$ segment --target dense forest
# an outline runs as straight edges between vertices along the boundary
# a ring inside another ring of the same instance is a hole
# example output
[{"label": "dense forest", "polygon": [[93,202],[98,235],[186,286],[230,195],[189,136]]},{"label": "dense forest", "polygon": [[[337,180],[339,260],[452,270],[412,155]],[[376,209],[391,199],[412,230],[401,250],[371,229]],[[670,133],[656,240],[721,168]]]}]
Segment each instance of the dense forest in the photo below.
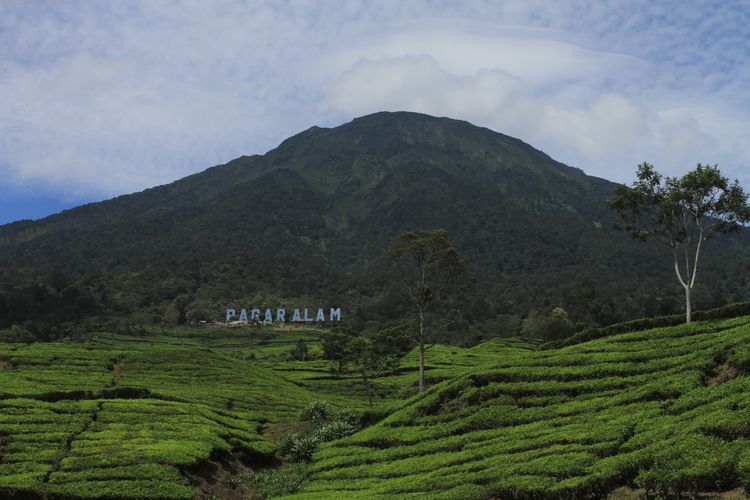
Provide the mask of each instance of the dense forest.
[{"label": "dense forest", "polygon": [[[330,305],[341,306],[345,320],[364,327],[409,320],[406,309],[393,291],[382,264],[387,246],[400,232],[416,229],[446,228],[455,247],[469,259],[476,286],[462,301],[460,322],[431,330],[444,340],[467,344],[492,336],[559,337],[589,326],[680,312],[683,305],[668,249],[635,241],[612,228],[613,216],[605,206],[616,185],[562,164],[521,141],[465,122],[401,112],[369,115],[332,129],[314,127],[290,138],[267,154],[240,158],[170,184],[103,202],[86,205],[37,221],[21,221],[0,227],[0,325],[4,338],[55,338],[73,333],[82,325],[180,324],[200,320],[222,319],[226,307]],[[695,297],[697,309],[706,309],[750,298],[746,269],[750,263],[750,235],[746,231],[709,242]]]}]

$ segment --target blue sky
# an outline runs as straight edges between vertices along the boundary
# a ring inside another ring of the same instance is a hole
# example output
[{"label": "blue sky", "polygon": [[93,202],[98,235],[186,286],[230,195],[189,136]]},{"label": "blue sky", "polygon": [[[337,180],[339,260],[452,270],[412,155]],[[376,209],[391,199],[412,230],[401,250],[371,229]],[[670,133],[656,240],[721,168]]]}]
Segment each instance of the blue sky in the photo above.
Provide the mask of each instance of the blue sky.
[{"label": "blue sky", "polygon": [[354,1],[100,2],[4,0],[0,5],[0,223],[41,216],[79,204],[166,183],[244,154],[264,153],[287,137],[313,125],[334,126],[378,110],[409,110],[464,119],[522,139],[561,161],[601,177],[624,182],[631,181],[636,164],[647,160],[666,173],[676,175],[701,162],[718,163],[724,173],[750,186],[750,3],[743,1],[482,1]]}]

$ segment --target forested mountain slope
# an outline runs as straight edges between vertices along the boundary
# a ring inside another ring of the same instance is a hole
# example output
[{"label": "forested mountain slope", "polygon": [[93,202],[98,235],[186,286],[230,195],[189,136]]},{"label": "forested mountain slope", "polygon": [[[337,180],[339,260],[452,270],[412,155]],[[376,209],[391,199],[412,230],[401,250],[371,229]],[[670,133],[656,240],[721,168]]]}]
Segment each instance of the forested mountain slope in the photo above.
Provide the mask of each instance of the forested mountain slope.
[{"label": "forested mountain slope", "polygon": [[[122,313],[146,321],[182,322],[189,319],[220,318],[226,305],[273,305],[283,299],[339,304],[350,314],[363,309],[368,317],[398,314],[398,305],[388,301],[378,268],[388,241],[405,229],[445,227],[459,250],[469,256],[478,284],[467,314],[469,321],[486,323],[488,330],[514,329],[533,309],[545,313],[562,305],[576,322],[603,324],[648,315],[678,312],[682,303],[670,266],[670,254],[655,246],[640,244],[613,230],[605,202],[615,184],[561,164],[522,141],[461,121],[403,112],[364,116],[333,129],[314,127],[288,139],[267,154],[243,157],[164,186],[69,210],[38,221],[23,221],[0,227],[0,328],[32,318],[53,322],[94,314]],[[748,238],[745,234],[710,244],[696,297],[699,309],[749,298],[745,269],[750,262]]]}]

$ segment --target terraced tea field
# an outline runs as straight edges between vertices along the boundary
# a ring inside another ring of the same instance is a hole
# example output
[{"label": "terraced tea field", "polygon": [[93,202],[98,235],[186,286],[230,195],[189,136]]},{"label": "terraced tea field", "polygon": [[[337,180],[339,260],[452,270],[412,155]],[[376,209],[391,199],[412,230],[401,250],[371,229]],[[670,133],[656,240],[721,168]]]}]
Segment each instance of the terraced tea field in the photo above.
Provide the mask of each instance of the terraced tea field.
[{"label": "terraced tea field", "polygon": [[[621,486],[660,496],[740,489],[750,484],[750,359],[750,317],[623,334],[558,349],[545,349],[518,341],[494,340],[466,349],[436,344],[428,352],[427,377],[431,386],[425,393],[416,394],[416,352],[407,353],[396,372],[373,380],[377,422],[348,437],[321,445],[309,464],[296,466],[303,484],[292,498],[377,498],[390,495],[406,498],[495,498],[602,497]],[[320,359],[320,330],[280,329],[265,332],[212,329],[177,329],[132,336],[98,332],[82,343],[0,344],[0,498],[164,498],[259,498],[253,487],[235,488],[228,496],[205,487],[211,476],[202,470],[228,457],[244,464],[238,475],[254,474],[247,469],[277,470],[281,435],[299,427],[299,410],[314,400],[327,400],[332,409],[369,410],[360,377],[333,373],[330,362]],[[306,341],[313,360],[291,362],[289,354],[299,339]]]},{"label": "terraced tea field", "polygon": [[403,498],[495,498],[604,497],[612,490],[627,485],[663,497],[730,490],[750,484],[750,378],[744,375],[750,368],[750,317],[629,333],[555,350],[517,351],[497,356],[489,367],[473,370],[428,389],[382,421],[351,436],[325,445],[314,456],[307,481],[293,498],[377,498],[391,494]]},{"label": "terraced tea field", "polygon": [[318,396],[278,376],[272,371],[196,345],[181,346],[170,343],[102,336],[102,340],[83,343],[9,344],[0,345],[0,443],[0,496],[6,497],[24,491],[86,497],[107,497],[192,498],[192,488],[182,472],[186,466],[199,462],[222,450],[249,455],[271,455],[276,446],[259,435],[264,425],[296,417],[299,407]]},{"label": "terraced tea field", "polygon": [[[97,333],[84,343],[0,344],[0,497],[99,498],[192,498],[195,492],[191,469],[226,452],[255,464],[273,463],[277,443],[266,434],[277,425],[297,421],[298,411],[309,402],[323,398],[336,408],[367,409],[367,399],[358,376],[333,376],[329,361],[287,361],[288,353],[300,338],[319,351],[320,331],[278,330],[262,337],[251,331],[222,331],[199,329],[170,331],[139,336]],[[458,375],[478,362],[489,362],[505,350],[522,352],[529,346],[511,342],[495,342],[471,349],[436,346],[428,373],[435,380]],[[403,373],[375,380],[378,406],[386,407],[415,384],[415,358],[410,357],[403,362]]]}]

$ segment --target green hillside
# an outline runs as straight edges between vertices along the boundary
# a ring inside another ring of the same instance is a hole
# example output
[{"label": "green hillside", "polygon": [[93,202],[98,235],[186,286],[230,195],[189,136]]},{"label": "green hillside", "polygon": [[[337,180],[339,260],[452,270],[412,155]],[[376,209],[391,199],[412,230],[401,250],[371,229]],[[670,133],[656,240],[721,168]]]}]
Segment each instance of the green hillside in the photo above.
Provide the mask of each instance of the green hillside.
[{"label": "green hillside", "polygon": [[185,345],[176,338],[156,339],[132,338],[102,335],[87,343],[0,344],[0,489],[10,495],[16,489],[93,497],[108,496],[171,498],[190,498],[193,492],[179,468],[207,459],[219,449],[252,455],[271,454],[276,447],[258,434],[262,425],[295,417],[299,407],[317,396],[277,376],[271,371],[196,345]]},{"label": "green hillside", "polygon": [[315,456],[310,478],[296,498],[372,498],[395,493],[400,498],[495,498],[602,497],[616,488],[628,485],[665,496],[727,490],[750,485],[750,381],[744,374],[750,367],[750,316],[737,319],[631,333],[556,350],[531,351],[498,357],[491,367],[476,370],[436,386],[378,424],[348,438],[325,445]]},{"label": "green hillside", "polygon": [[[364,412],[368,402],[357,375],[331,376],[329,361],[294,362],[287,358],[296,341],[305,339],[313,349],[319,349],[321,330],[281,329],[262,335],[244,330],[181,330],[132,335],[94,333],[87,341],[22,344],[0,344],[0,497],[36,498],[45,495],[52,498],[192,498],[197,481],[203,481],[200,469],[219,460],[239,461],[255,468],[275,465],[278,435],[297,422],[299,410],[312,401],[324,399],[335,408]],[[478,361],[489,362],[501,353],[529,350],[527,344],[496,341],[471,349],[437,347],[428,372],[434,381],[463,373]],[[384,413],[406,393],[413,393],[415,359],[408,355],[403,362],[406,373],[375,380],[376,409]]]},{"label": "green hillside", "polygon": [[[113,316],[144,324],[184,324],[186,320],[220,319],[226,306],[274,306],[280,302],[338,304],[349,317],[384,322],[402,314],[404,307],[390,296],[379,267],[388,242],[403,230],[446,228],[458,250],[469,257],[477,283],[474,295],[467,300],[461,327],[442,338],[467,344],[495,335],[517,336],[521,320],[535,310],[544,315],[561,305],[580,326],[612,323],[641,317],[678,313],[683,307],[667,254],[654,245],[642,245],[611,229],[612,216],[604,204],[615,185],[558,162],[524,142],[462,121],[404,112],[372,114],[334,128],[312,128],[290,138],[266,154],[239,158],[164,186],[69,210],[44,219],[0,226],[0,330],[16,325],[14,338],[54,339],[64,337],[87,317],[109,322]],[[708,245],[695,297],[697,308],[710,308],[750,298],[745,270],[750,262],[750,236],[745,232]]]},{"label": "green hillside", "polygon": [[[332,412],[352,411],[361,417],[360,432],[321,445],[309,465],[294,465],[300,487],[293,498],[375,498],[393,494],[401,498],[531,498],[603,496],[621,487],[632,488],[634,498],[648,492],[665,496],[740,489],[750,484],[750,316],[622,334],[556,349],[510,340],[491,340],[470,348],[436,345],[428,350],[427,378],[431,386],[425,393],[416,394],[416,352],[406,353],[397,369],[374,379],[375,405],[370,410],[358,373],[334,374],[331,362],[319,358],[324,330],[288,328],[258,331],[213,328],[153,330],[136,335],[94,333],[84,342],[0,344],[0,495],[4,498],[258,498],[269,490],[256,489],[254,478],[292,467],[280,452],[285,435],[311,428],[299,418],[300,410],[314,401],[327,400]],[[294,362],[289,356],[298,340],[307,342],[312,359]],[[286,483],[270,491],[291,491]]]}]

